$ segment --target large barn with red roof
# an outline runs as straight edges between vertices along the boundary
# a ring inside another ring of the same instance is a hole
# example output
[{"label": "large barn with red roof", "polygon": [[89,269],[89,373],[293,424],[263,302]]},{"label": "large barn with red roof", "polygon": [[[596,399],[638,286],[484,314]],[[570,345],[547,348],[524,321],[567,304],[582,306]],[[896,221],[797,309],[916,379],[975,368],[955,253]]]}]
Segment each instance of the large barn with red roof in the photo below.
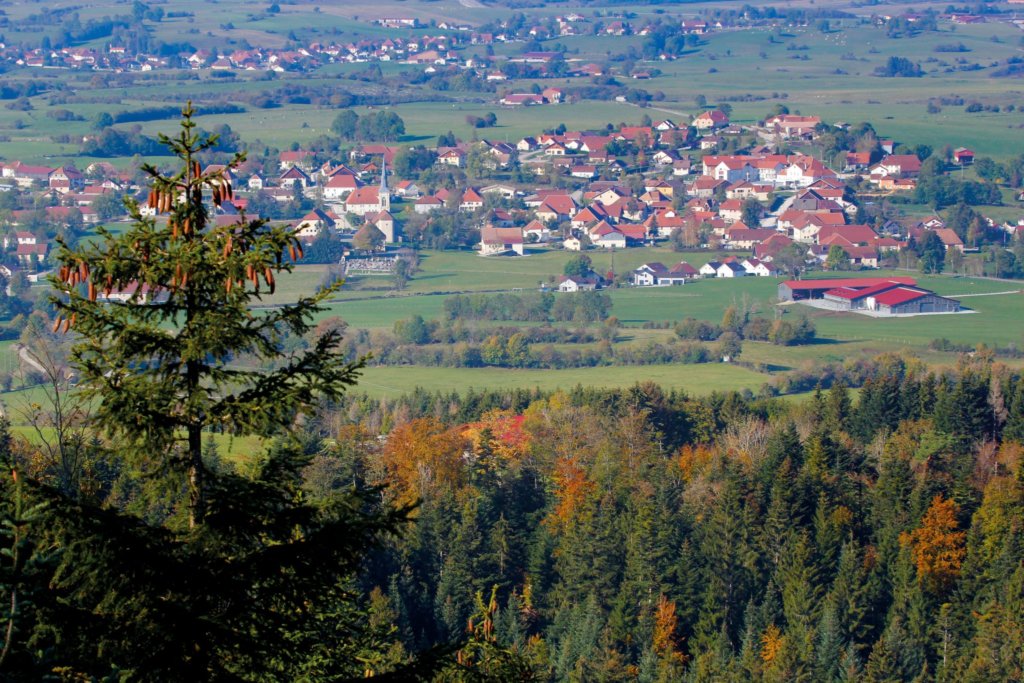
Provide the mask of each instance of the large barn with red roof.
[{"label": "large barn with red roof", "polygon": [[953,313],[961,311],[960,302],[916,286],[915,279],[908,277],[886,278],[839,278],[785,281],[779,285],[779,299],[785,301],[818,300],[830,310],[860,312],[879,316],[937,313]]}]

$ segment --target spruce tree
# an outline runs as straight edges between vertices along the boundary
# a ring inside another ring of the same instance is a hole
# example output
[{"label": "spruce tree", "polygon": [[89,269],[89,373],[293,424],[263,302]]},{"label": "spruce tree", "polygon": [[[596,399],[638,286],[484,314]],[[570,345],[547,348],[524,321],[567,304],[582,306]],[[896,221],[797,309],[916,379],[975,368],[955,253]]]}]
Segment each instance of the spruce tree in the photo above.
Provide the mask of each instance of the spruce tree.
[{"label": "spruce tree", "polygon": [[[206,511],[207,469],[203,461],[202,433],[209,428],[239,435],[271,436],[289,428],[299,413],[310,413],[320,401],[337,399],[355,381],[358,364],[345,362],[337,330],[327,330],[307,353],[286,356],[279,347],[284,334],[302,336],[311,330],[313,317],[333,291],[330,287],[287,306],[256,315],[250,307],[275,289],[276,278],[301,254],[301,245],[290,228],[244,217],[222,226],[210,211],[229,203],[234,193],[224,174],[245,160],[241,153],[225,168],[204,172],[198,156],[217,144],[217,136],[200,137],[190,104],[184,109],[180,133],[174,138],[160,137],[180,161],[179,170],[167,175],[148,163],[141,168],[152,180],[147,207],[167,216],[167,221],[143,214],[143,206],[127,198],[126,205],[134,223],[120,235],[100,227],[98,240],[72,248],[63,244],[58,252],[59,274],[54,280],[58,316],[55,327],[80,334],[71,354],[87,398],[97,400],[96,423],[141,465],[185,475],[190,527],[202,522]],[[272,370],[248,369],[231,362],[244,353],[276,365]],[[115,292],[130,295],[124,303],[106,302]]]},{"label": "spruce tree", "polygon": [[[217,143],[198,134],[188,105],[177,138],[161,137],[179,159],[180,169],[171,175],[145,165],[153,186],[147,204],[168,220],[143,215],[141,205],[125,200],[134,223],[120,235],[100,228],[100,240],[74,248],[61,244],[55,283],[56,328],[76,331],[72,354],[84,396],[95,405],[95,427],[104,433],[111,451],[120,453],[149,480],[162,482],[165,509],[182,508],[183,514],[142,518],[123,508],[78,501],[36,480],[29,485],[34,498],[46,502],[46,518],[36,542],[59,550],[59,565],[38,580],[33,624],[25,625],[39,666],[77,680],[336,680],[374,672],[394,645],[390,626],[368,619],[354,581],[370,547],[400,527],[408,512],[384,506],[378,489],[353,489],[313,503],[304,494],[301,473],[312,459],[296,434],[300,418],[324,401],[336,400],[355,379],[359,364],[342,359],[337,331],[328,330],[306,351],[287,355],[280,344],[284,334],[305,336],[330,289],[264,313],[251,310],[301,250],[290,230],[241,216],[227,226],[214,220],[207,196],[215,207],[231,202],[232,190],[224,175],[243,160],[239,155],[222,171],[204,171],[197,156]],[[213,431],[265,437],[269,447],[255,454],[247,476],[204,462],[203,433]],[[241,355],[258,361],[247,366],[238,362]],[[115,292],[125,293],[126,301],[109,300]]]}]

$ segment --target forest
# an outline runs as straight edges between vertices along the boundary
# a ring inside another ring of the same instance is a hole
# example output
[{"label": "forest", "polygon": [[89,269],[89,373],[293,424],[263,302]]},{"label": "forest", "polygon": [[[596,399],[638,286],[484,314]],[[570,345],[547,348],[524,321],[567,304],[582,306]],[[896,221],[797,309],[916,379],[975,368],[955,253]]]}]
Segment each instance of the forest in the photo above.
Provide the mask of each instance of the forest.
[{"label": "forest", "polygon": [[[663,392],[651,382],[625,391],[577,390],[546,395],[418,396],[385,406],[352,400],[342,410],[366,447],[345,446],[361,464],[352,469],[327,452],[318,456],[316,487],[323,487],[325,471],[389,482],[395,500],[420,502],[409,534],[378,553],[363,581],[387,594],[403,644],[409,650],[458,639],[475,610],[474,595],[496,595],[496,641],[527,659],[539,680],[1018,681],[1024,662],[1024,574],[1021,527],[1024,484],[1020,464],[1024,419],[1024,383],[1005,367],[966,359],[956,371],[934,375],[910,359],[886,357],[887,373],[867,383],[856,401],[840,383],[800,405],[720,395],[701,400]],[[390,429],[385,442],[369,438],[380,428]]]},{"label": "forest", "polygon": [[[702,399],[663,391],[650,381],[627,390],[445,394],[414,393],[388,402],[351,393],[327,404],[296,433],[294,493],[314,507],[357,491],[377,492],[376,507],[411,510],[392,535],[365,550],[338,605],[367,616],[375,631],[372,638],[339,629],[303,634],[325,649],[362,646],[377,675],[392,671],[420,680],[666,681],[756,680],[771,681],[1018,681],[1024,664],[1024,474],[1024,380],[996,361],[965,357],[957,369],[935,375],[911,357],[882,356],[883,373],[868,379],[856,400],[840,382],[803,404],[718,393]],[[110,452],[91,455],[81,489],[105,508],[172,528],[183,507],[184,491],[153,490]],[[223,463],[211,438],[203,453],[211,468],[257,489],[267,456],[253,463]],[[43,482],[56,483],[60,475],[24,442],[6,440],[11,455]],[[459,649],[460,663],[442,672],[418,669],[435,653]]]}]

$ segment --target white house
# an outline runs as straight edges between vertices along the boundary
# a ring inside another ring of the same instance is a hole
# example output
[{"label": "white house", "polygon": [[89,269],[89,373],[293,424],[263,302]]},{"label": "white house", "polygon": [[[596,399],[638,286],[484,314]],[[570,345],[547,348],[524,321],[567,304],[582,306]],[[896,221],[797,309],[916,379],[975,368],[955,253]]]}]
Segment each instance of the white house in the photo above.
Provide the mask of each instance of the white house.
[{"label": "white house", "polygon": [[336,201],[341,199],[359,187],[359,182],[355,176],[344,174],[335,174],[322,188],[322,196],[325,201]]},{"label": "white house", "polygon": [[774,266],[755,258],[749,258],[744,260],[741,264],[746,271],[748,275],[760,277],[770,277],[776,275],[777,271]]},{"label": "white house", "polygon": [[716,272],[716,277],[728,278],[737,277],[742,277],[747,275],[747,270],[739,263],[734,261],[732,262],[724,263],[720,264]]},{"label": "white house", "polygon": [[539,242],[546,242],[550,239],[551,231],[549,227],[543,223],[537,220],[533,220],[523,228],[524,237]]},{"label": "white house", "polygon": [[640,286],[659,286],[684,285],[687,279],[691,279],[698,273],[695,269],[684,261],[669,269],[659,262],[654,262],[641,265],[633,273],[632,278],[635,285]]},{"label": "white house", "polygon": [[568,293],[583,291],[591,291],[597,289],[597,280],[594,278],[587,278],[571,276],[563,276],[558,287],[559,292]]},{"label": "white house", "polygon": [[480,255],[485,256],[511,254],[524,255],[524,241],[522,228],[517,227],[509,228],[501,228],[488,225],[481,229]]},{"label": "white house", "polygon": [[716,261],[710,261],[702,265],[699,270],[699,274],[705,277],[716,277],[718,269],[722,264]]},{"label": "white house", "polygon": [[444,202],[435,196],[433,195],[425,195],[416,201],[414,205],[414,211],[418,214],[426,214],[438,209],[444,208]]}]

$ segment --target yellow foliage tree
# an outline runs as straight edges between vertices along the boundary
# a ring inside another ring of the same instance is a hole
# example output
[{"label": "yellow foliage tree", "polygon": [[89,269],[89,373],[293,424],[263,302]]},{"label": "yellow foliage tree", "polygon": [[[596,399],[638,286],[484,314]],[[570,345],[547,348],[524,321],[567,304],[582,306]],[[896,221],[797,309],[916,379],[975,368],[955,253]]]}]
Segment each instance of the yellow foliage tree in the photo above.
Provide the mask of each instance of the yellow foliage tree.
[{"label": "yellow foliage tree", "polygon": [[653,649],[660,659],[664,661],[681,664],[685,662],[686,656],[678,650],[676,634],[678,623],[675,603],[662,594],[659,598],[655,613],[653,640]]},{"label": "yellow foliage tree", "polygon": [[554,494],[556,502],[553,512],[546,521],[556,529],[563,529],[576,520],[579,509],[596,488],[595,482],[589,478],[586,470],[577,459],[570,457],[562,457],[556,463],[554,476],[555,486]]},{"label": "yellow foliage tree", "polygon": [[382,455],[390,479],[396,491],[398,500],[404,503],[410,503],[426,496],[428,492],[447,486],[459,489],[464,483],[465,476],[463,456],[467,449],[467,442],[457,430],[447,428],[432,417],[414,420],[396,427],[389,436]]},{"label": "yellow foliage tree", "polygon": [[769,625],[761,637],[761,658],[765,665],[770,665],[777,659],[785,644],[785,637],[777,626],[774,623]]}]

